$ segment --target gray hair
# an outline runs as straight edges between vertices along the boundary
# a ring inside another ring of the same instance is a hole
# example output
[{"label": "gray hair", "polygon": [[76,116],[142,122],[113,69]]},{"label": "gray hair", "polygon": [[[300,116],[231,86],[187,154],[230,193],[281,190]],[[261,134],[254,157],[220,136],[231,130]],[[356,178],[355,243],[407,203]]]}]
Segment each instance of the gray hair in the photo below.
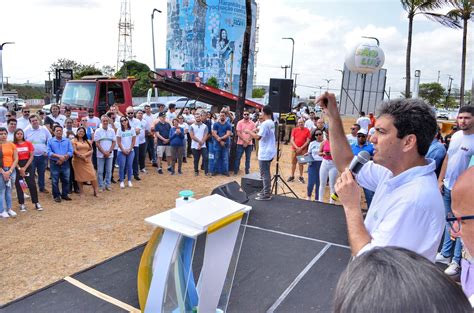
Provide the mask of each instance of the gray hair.
[{"label": "gray hair", "polygon": [[350,263],[342,274],[338,282],[335,293],[334,313],[373,313],[380,312],[389,313],[408,312],[427,313],[458,312],[472,312],[470,303],[460,287],[451,279],[447,276],[430,261],[414,252],[402,248],[392,247],[376,248],[363,254]]}]

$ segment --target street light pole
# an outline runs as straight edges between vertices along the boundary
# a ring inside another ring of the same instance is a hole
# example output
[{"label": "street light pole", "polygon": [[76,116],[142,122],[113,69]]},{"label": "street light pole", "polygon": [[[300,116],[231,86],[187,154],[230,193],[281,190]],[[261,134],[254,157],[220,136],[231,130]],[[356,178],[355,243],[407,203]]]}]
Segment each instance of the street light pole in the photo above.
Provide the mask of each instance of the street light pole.
[{"label": "street light pole", "polygon": [[333,79],[322,79],[327,82],[327,91],[329,91],[329,85],[330,81],[335,80]]},{"label": "street light pole", "polygon": [[0,70],[1,88],[1,94],[3,97],[4,91],[3,73],[3,65],[2,60],[3,46],[9,44],[14,44],[14,42],[5,42],[0,45]]},{"label": "street light pole", "polygon": [[294,52],[294,48],[295,42],[293,38],[289,37],[285,37],[281,39],[287,40],[291,40],[292,42],[292,52],[290,73],[290,79],[292,78],[293,72],[293,68]]},{"label": "street light pole", "polygon": [[163,12],[159,10],[155,8],[154,8],[151,15],[151,24],[152,36],[152,40],[153,58],[153,71],[157,70],[156,69],[155,51],[154,34],[154,13],[156,12],[161,13]]}]

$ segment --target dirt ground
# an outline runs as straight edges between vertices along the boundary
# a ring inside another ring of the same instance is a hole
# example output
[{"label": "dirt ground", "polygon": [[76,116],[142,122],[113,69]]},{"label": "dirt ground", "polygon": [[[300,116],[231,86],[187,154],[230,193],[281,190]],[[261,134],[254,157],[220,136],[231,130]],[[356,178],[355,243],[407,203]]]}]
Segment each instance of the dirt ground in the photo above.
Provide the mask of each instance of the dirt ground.
[{"label": "dirt ground", "polygon": [[[147,241],[152,232],[152,227],[146,224],[143,219],[173,207],[179,191],[185,189],[193,189],[197,198],[208,195],[217,186],[235,180],[239,183],[241,176],[194,177],[191,158],[184,166],[182,176],[158,175],[149,164],[149,174],[143,175],[140,182],[133,182],[134,187],[120,190],[116,183],[112,191],[101,193],[99,198],[92,197],[92,187],[86,186],[84,196],[72,195],[73,201],[59,203],[55,203],[49,195],[40,194],[40,201],[45,210],[38,213],[30,202],[26,202],[29,211],[25,213],[19,212],[15,197],[13,203],[19,217],[0,220],[0,249],[2,256],[2,269],[0,273],[0,305],[8,302],[100,262]],[[282,144],[281,173],[285,179],[289,176],[290,166],[290,147]],[[301,199],[306,197],[306,184],[294,182],[290,185]],[[252,154],[251,172],[258,171],[258,164],[254,153]],[[349,129],[353,119],[344,119],[345,129]],[[276,169],[272,163],[272,172]]]}]

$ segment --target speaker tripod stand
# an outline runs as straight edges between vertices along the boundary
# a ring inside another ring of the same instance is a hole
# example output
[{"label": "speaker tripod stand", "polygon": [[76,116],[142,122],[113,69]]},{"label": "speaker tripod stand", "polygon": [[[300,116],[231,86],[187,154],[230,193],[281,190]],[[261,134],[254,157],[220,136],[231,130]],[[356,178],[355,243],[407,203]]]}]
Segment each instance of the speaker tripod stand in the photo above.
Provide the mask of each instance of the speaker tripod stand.
[{"label": "speaker tripod stand", "polygon": [[[281,133],[279,127],[281,126],[276,126],[278,127],[277,142],[277,154],[276,165],[276,169],[275,173],[271,179],[271,193],[275,195],[278,195],[278,185],[280,181],[284,186],[282,189],[284,192],[280,194],[282,195],[293,194],[298,200],[299,198],[297,195],[284,179],[281,177],[280,172],[280,168],[279,163],[281,150],[280,152],[280,141]],[[285,187],[289,190],[286,192],[284,188]]]}]

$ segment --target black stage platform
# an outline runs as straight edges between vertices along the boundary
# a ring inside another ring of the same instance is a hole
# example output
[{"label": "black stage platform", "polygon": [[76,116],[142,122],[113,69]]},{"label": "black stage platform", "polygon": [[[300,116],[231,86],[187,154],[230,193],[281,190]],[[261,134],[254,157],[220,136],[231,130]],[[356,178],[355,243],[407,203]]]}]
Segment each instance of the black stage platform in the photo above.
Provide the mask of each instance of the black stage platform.
[{"label": "black stage platform", "polygon": [[[259,202],[251,199],[248,204],[252,206],[236,271],[227,312],[331,312],[333,294],[338,278],[350,259],[350,250],[348,246],[346,225],[342,207],[279,196],[275,196],[272,201]],[[0,308],[0,313],[51,312],[128,312],[139,308],[136,283],[137,269],[144,246],[142,245],[86,270],[29,295],[6,305]],[[77,287],[77,281],[114,299],[104,300]],[[200,267],[201,254],[195,257],[195,271]],[[202,243],[204,238],[199,238],[198,246]]]}]

